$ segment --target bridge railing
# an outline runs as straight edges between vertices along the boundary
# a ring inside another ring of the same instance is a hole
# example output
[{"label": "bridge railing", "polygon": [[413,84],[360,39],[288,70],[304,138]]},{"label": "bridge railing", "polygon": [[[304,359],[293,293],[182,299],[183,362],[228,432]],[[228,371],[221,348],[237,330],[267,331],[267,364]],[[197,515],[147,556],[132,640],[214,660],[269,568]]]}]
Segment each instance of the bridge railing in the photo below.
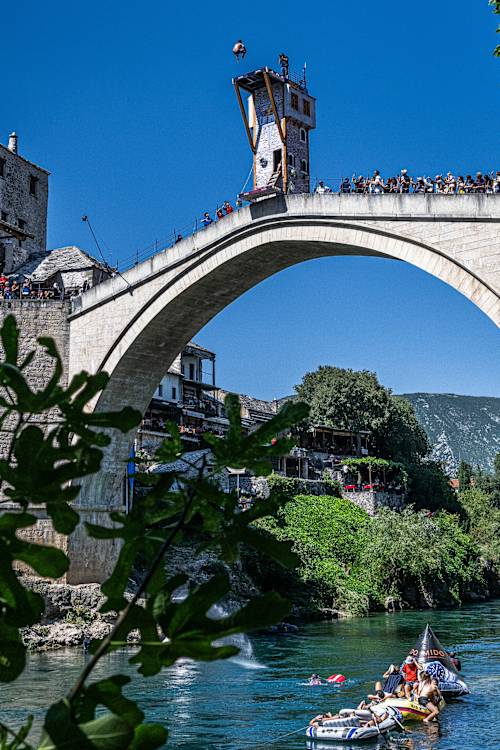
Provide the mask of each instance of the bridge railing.
[{"label": "bridge railing", "polygon": [[[358,190],[352,181],[352,175],[331,177],[315,177],[311,182],[310,194],[320,193],[337,194],[345,192],[351,195],[369,195],[375,198],[384,195],[393,195],[397,193],[404,193],[408,195],[434,194],[459,195],[459,191],[438,191],[434,183],[428,185],[428,189],[416,189],[416,184],[414,179],[407,190],[398,185],[392,191],[375,191],[368,186]],[[196,217],[190,222],[181,226],[174,226],[168,235],[161,240],[157,240],[121,260],[118,267],[121,272],[133,267],[159,252],[172,248],[179,241],[195,234],[205,228],[201,218]],[[340,187],[345,180],[349,180],[349,190],[345,191]],[[486,192],[480,188],[476,188],[464,192]],[[364,174],[369,178],[370,173],[368,169]],[[214,222],[224,220],[224,216],[219,219],[214,219]],[[236,205],[234,210],[238,210],[241,206]],[[324,189],[320,186],[320,182],[324,184]],[[214,210],[212,218],[216,215]]]}]

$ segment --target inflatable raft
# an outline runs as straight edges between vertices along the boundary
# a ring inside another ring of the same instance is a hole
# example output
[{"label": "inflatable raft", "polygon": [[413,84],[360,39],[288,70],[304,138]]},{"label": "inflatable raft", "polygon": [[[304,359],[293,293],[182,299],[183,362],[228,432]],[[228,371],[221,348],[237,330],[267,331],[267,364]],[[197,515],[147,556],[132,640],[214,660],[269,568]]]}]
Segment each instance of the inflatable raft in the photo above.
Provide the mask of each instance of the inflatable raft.
[{"label": "inflatable raft", "polygon": [[355,716],[325,720],[322,725],[317,727],[311,726],[306,729],[306,736],[312,739],[335,741],[353,741],[368,740],[396,729],[398,725],[394,719],[389,718],[382,722],[377,726],[368,727],[362,726],[360,718]]},{"label": "inflatable raft", "polygon": [[[416,701],[410,701],[404,698],[388,698],[380,704],[394,707],[398,709],[402,715],[404,720],[419,720],[421,721],[429,715],[430,710],[422,706]],[[444,700],[441,700],[439,707],[440,711],[444,708],[446,704]]]},{"label": "inflatable raft", "polygon": [[469,688],[465,682],[460,676],[447,653],[429,625],[427,625],[424,631],[419,637],[414,648],[410,651],[409,656],[413,657],[420,663],[431,676],[437,679],[439,688],[445,700],[469,694]]}]

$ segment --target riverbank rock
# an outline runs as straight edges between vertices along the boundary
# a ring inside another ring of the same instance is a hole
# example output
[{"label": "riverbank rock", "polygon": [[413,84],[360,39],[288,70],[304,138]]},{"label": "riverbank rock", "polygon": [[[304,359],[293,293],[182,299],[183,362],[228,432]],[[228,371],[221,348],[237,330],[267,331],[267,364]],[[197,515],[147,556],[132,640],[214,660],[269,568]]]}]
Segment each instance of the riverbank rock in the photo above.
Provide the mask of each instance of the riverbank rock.
[{"label": "riverbank rock", "polygon": [[67,584],[53,583],[28,576],[22,576],[22,582],[25,587],[43,596],[45,604],[45,612],[40,623],[22,630],[23,641],[30,650],[45,651],[81,645],[85,638],[101,639],[109,633],[116,619],[116,613],[101,614],[99,610],[105,599],[98,584],[85,584],[74,586]]}]

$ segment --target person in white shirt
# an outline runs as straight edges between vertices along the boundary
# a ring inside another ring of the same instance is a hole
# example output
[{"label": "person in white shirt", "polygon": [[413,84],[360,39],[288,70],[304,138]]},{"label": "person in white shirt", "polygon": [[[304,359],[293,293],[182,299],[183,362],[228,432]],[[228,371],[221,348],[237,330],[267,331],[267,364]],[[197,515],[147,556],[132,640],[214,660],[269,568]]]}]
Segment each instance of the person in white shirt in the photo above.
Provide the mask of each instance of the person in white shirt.
[{"label": "person in white shirt", "polygon": [[316,188],[315,192],[319,194],[331,193],[331,189],[329,186],[325,185],[323,181],[319,181],[319,183],[317,187]]}]

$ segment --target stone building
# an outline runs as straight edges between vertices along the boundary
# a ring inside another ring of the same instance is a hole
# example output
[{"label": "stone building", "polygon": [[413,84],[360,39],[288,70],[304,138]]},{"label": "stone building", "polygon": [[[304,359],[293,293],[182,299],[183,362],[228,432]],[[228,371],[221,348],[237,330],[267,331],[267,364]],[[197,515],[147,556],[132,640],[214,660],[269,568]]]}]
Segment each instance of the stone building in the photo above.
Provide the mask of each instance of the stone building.
[{"label": "stone building", "polygon": [[135,447],[137,453],[152,454],[167,435],[166,422],[171,421],[178,425],[182,440],[187,449],[196,450],[203,444],[203,433],[208,431],[221,435],[225,434],[229,423],[225,416],[223,404],[214,394],[218,391],[215,380],[215,353],[191,341],[183,349],[160,382],[136,436]]},{"label": "stone building", "polygon": [[60,291],[66,297],[92,287],[111,277],[113,269],[97,260],[83,250],[75,246],[62,247],[46,253],[36,254],[16,269],[16,276],[30,278],[34,292],[38,289],[53,289],[55,284]]},{"label": "stone building", "polygon": [[[316,127],[316,100],[308,92],[304,68],[301,78],[290,74],[287,60],[280,74],[267,67],[236,77],[233,81],[253,156],[253,171],[254,179],[253,190],[243,194],[242,198],[251,201],[278,192],[310,192],[310,152],[309,145],[310,131]],[[241,95],[241,89],[248,94],[248,115],[245,111]]]},{"label": "stone building", "polygon": [[12,132],[7,146],[0,144],[0,269],[5,273],[10,273],[33,256],[46,250],[48,191],[48,182],[49,172],[18,154],[18,140],[16,134]]}]

